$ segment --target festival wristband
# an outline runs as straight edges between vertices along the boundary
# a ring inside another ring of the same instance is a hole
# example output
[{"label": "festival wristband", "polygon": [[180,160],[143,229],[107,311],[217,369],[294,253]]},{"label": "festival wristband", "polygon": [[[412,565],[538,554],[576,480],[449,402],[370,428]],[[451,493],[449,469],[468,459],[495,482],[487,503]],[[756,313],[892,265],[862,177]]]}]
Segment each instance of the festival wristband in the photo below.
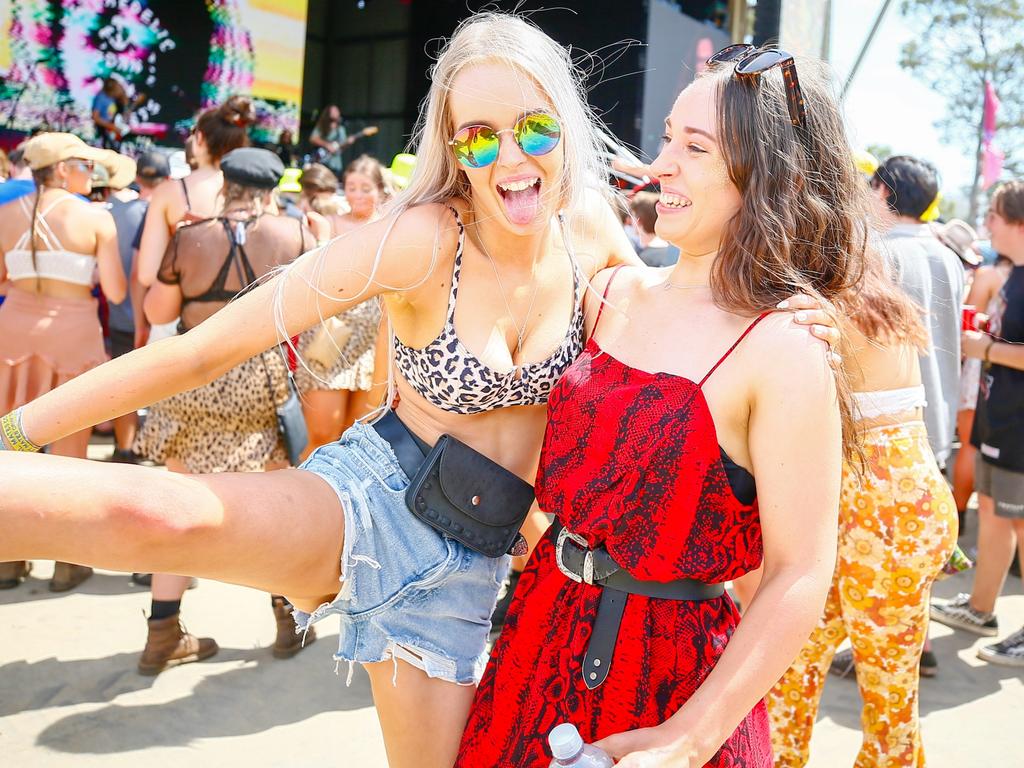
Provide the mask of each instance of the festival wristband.
[{"label": "festival wristband", "polygon": [[[22,424],[22,409],[18,408],[0,418],[0,432],[6,440],[10,450],[22,452],[37,452],[41,450],[41,446],[36,445],[25,435]],[[0,444],[0,449],[4,448]]]}]

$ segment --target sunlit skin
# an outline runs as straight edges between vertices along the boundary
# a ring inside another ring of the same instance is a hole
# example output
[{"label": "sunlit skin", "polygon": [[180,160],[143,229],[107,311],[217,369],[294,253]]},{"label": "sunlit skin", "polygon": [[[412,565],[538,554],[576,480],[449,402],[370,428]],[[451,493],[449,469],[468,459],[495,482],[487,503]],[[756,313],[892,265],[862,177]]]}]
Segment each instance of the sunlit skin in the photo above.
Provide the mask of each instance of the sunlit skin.
[{"label": "sunlit skin", "polygon": [[[555,186],[564,161],[564,145],[560,142],[553,151],[541,156],[531,156],[521,150],[509,129],[526,113],[552,111],[549,101],[531,79],[513,71],[506,65],[495,63],[468,67],[454,79],[451,105],[452,135],[465,126],[484,125],[501,132],[498,157],[491,165],[480,168],[461,167],[472,188],[475,215],[482,222],[501,217],[501,226],[510,232],[525,237],[546,233],[548,222],[561,206]],[[527,225],[514,224],[509,218],[498,184],[536,177],[541,181],[541,212]],[[485,238],[490,225],[482,223]],[[494,88],[498,82],[505,84],[502,88]]]}]

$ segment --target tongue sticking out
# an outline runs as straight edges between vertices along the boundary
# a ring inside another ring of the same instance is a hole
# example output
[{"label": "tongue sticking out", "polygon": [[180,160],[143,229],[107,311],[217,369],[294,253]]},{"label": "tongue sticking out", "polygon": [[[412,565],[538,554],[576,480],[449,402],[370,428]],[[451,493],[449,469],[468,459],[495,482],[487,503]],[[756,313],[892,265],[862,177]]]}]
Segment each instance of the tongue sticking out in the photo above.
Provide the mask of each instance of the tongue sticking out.
[{"label": "tongue sticking out", "polygon": [[501,194],[504,201],[508,217],[514,224],[522,226],[530,224],[538,215],[540,208],[540,184],[538,183],[524,190],[518,191],[502,191]]}]

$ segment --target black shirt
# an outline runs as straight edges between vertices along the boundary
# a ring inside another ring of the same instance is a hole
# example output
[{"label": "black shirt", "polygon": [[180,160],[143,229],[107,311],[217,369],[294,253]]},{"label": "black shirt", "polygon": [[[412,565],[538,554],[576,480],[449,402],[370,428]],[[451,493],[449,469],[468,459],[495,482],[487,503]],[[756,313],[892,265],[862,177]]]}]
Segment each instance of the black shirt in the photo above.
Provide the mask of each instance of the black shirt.
[{"label": "black shirt", "polygon": [[[983,367],[971,443],[978,449],[983,460],[993,465],[1024,473],[1024,371],[994,364]],[[1024,344],[1024,266],[1015,266],[1000,295],[997,308],[990,322],[989,333],[998,341]]]}]

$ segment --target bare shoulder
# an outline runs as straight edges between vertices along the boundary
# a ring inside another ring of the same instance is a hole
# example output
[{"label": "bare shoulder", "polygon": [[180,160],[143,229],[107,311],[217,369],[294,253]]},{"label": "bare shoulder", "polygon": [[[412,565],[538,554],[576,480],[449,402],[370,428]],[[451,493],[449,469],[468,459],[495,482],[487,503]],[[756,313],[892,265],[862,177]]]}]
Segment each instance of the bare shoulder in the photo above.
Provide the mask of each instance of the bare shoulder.
[{"label": "bare shoulder", "polygon": [[115,225],[113,217],[108,208],[81,200],[75,200],[69,207],[71,216],[75,221],[95,227],[98,231],[107,232],[114,230]]},{"label": "bare shoulder", "polygon": [[378,220],[346,232],[335,238],[326,247],[326,262],[330,270],[336,273],[357,272],[363,275],[372,275],[374,281],[385,288],[385,292],[413,290],[422,285],[439,264],[452,264],[459,237],[459,227],[450,207],[442,203],[431,203],[411,207],[402,211],[388,214]]},{"label": "bare shoulder", "polygon": [[778,392],[784,390],[806,394],[814,392],[833,392],[835,387],[834,373],[827,362],[828,345],[810,333],[808,327],[794,323],[791,313],[776,311],[763,318],[751,332],[740,348],[743,356],[757,373],[756,380],[768,391]]},{"label": "bare shoulder", "polygon": [[580,204],[566,215],[566,224],[579,262],[588,278],[607,267],[620,263],[631,263],[631,259],[637,261],[631,245],[625,235],[620,217],[616,214],[613,193],[587,186],[582,193]]}]

